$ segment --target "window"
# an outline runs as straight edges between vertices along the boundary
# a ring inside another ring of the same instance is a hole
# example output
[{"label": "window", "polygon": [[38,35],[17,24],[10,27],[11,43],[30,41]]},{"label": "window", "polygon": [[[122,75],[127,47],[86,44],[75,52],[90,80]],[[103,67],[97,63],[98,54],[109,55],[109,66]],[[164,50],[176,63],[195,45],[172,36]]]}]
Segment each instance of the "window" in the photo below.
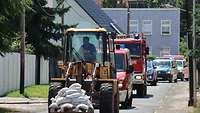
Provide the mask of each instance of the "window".
[{"label": "window", "polygon": [[170,48],[165,47],[161,48],[160,55],[160,56],[169,55],[170,55]]},{"label": "window", "polygon": [[130,32],[134,34],[138,33],[139,32],[138,29],[138,20],[130,20]]},{"label": "window", "polygon": [[143,34],[144,32],[144,35],[152,35],[152,20],[143,20],[142,29]]},{"label": "window", "polygon": [[161,20],[161,35],[171,35],[171,21],[169,20]]}]

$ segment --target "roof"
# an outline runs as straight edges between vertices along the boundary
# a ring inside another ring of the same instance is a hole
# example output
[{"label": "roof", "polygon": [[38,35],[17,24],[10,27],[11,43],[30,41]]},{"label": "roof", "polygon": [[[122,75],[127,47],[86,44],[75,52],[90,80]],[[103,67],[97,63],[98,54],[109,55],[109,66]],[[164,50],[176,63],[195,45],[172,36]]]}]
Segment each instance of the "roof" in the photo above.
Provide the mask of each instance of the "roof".
[{"label": "roof", "polygon": [[75,31],[76,33],[76,31],[87,32],[106,32],[106,29],[102,28],[98,28],[94,29],[96,28],[92,29],[80,29],[74,28],[70,28],[66,30],[68,31],[67,32],[71,31]]},{"label": "roof", "polygon": [[185,58],[184,55],[165,55],[162,57],[166,57],[178,59],[181,58],[179,59],[183,58],[181,59]]},{"label": "roof", "polygon": [[153,61],[170,61],[175,60],[173,58],[161,57],[155,57],[157,58]]},{"label": "roof", "polygon": [[166,59],[160,58],[162,59],[157,58],[159,59],[155,59],[154,61],[172,61],[172,59]]},{"label": "roof", "polygon": [[127,44],[138,43],[142,43],[140,42],[145,43],[145,40],[140,40],[132,38],[127,38],[125,39],[114,39],[114,43],[117,44],[121,43],[119,44],[123,43]]},{"label": "roof", "polygon": [[101,9],[95,2],[94,0],[75,0],[78,5],[94,20],[99,26],[104,28],[109,32],[123,33],[121,29],[119,28],[121,27],[118,27],[106,13],[102,10]]},{"label": "roof", "polygon": [[[149,10],[154,11],[162,11],[166,10],[167,11],[178,11],[181,9],[179,8],[130,8],[130,10],[136,11],[136,10],[140,11],[138,10],[144,10],[145,11]],[[103,10],[127,10],[127,8],[103,8]]]}]

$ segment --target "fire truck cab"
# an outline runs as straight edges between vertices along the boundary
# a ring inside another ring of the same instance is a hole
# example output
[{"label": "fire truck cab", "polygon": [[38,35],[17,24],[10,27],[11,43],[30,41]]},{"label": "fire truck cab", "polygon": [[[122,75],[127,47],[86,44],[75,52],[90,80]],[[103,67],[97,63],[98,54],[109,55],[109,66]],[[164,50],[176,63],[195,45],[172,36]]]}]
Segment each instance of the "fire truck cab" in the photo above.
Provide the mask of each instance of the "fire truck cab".
[{"label": "fire truck cab", "polygon": [[133,83],[133,90],[136,90],[137,96],[144,97],[147,93],[147,88],[146,75],[147,67],[146,65],[148,52],[149,50],[147,46],[146,41],[143,35],[118,35],[117,37],[114,41],[115,44],[119,44],[124,47],[129,49],[130,51],[131,61],[134,67],[134,73],[132,81]]},{"label": "fire truck cab", "polygon": [[117,76],[119,91],[119,100],[122,108],[130,108],[132,105],[132,91],[133,87],[132,82],[132,78],[134,73],[133,70],[133,64],[131,62],[130,54],[129,49],[125,48],[120,48],[119,45],[116,45],[115,54],[115,59],[116,63],[115,61],[116,66]]}]

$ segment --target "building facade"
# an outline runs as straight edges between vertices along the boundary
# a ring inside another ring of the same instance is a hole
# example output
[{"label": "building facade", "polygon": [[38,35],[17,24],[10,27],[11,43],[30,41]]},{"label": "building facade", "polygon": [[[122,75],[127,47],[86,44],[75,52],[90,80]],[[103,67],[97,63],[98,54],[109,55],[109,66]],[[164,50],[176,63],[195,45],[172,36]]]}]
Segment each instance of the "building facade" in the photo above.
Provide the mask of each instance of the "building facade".
[{"label": "building facade", "polygon": [[[130,12],[129,25],[130,33],[134,34],[137,33],[143,33],[147,39],[148,45],[150,49],[150,53],[155,54],[153,55],[159,56],[173,54],[179,54],[179,50],[180,32],[180,9],[174,8],[130,8]],[[127,12],[127,8],[104,8],[103,10],[107,13],[120,28],[126,33],[128,28],[127,23],[128,19]]]}]

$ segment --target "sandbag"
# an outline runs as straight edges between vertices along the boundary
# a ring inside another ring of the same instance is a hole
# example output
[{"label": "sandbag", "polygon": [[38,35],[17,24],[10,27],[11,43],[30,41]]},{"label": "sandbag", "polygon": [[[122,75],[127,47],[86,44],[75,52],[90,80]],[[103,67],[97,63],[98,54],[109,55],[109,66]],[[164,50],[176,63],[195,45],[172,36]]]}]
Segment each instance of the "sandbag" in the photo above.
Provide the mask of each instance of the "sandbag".
[{"label": "sandbag", "polygon": [[65,92],[66,94],[66,91],[70,88],[64,87],[66,88],[63,88],[59,91],[58,92],[57,96],[62,97],[66,96]]},{"label": "sandbag", "polygon": [[75,99],[81,96],[84,96],[80,93],[72,93],[74,94],[66,95],[66,99],[67,98]]},{"label": "sandbag", "polygon": [[72,99],[63,97],[61,97],[57,99],[56,102],[58,106],[62,104],[68,103],[72,103]]},{"label": "sandbag", "polygon": [[83,104],[80,104],[76,106],[75,111],[79,111],[86,112],[87,111],[89,107],[87,105]]},{"label": "sandbag", "polygon": [[51,103],[56,103],[56,99],[54,98],[49,99],[51,100]]},{"label": "sandbag", "polygon": [[80,91],[75,90],[77,89],[67,89],[69,90],[65,91],[66,96],[76,93],[83,93]]},{"label": "sandbag", "polygon": [[57,104],[58,103],[53,103],[48,107],[50,108],[54,108],[55,109],[59,108]]},{"label": "sandbag", "polygon": [[82,85],[78,83],[75,83],[73,84],[68,88],[71,89],[81,90]]},{"label": "sandbag", "polygon": [[63,104],[60,106],[61,110],[61,112],[68,112],[73,110],[73,105],[69,103],[64,103],[66,104]]},{"label": "sandbag", "polygon": [[70,112],[74,111],[79,112],[86,112],[89,108],[89,112],[91,109],[94,110],[92,104],[90,100],[90,97],[86,95],[86,91],[80,88],[83,86],[78,83],[74,83],[68,88],[66,87],[61,89],[55,97],[51,99],[52,104],[48,107],[51,107],[52,111],[59,112]]}]

